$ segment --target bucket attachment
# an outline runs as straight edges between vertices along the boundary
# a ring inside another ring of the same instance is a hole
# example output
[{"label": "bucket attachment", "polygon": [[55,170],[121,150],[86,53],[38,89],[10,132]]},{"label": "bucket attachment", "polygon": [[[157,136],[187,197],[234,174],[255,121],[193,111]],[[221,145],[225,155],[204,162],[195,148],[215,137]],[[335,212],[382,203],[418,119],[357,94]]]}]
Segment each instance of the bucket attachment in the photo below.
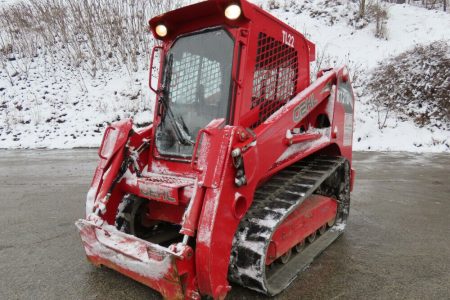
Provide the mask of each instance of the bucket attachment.
[{"label": "bucket attachment", "polygon": [[[184,299],[183,284],[180,276],[188,272],[190,268],[194,266],[192,255],[192,249],[189,247],[181,247],[181,251],[173,250],[151,243],[128,234],[118,231],[114,226],[108,225],[99,226],[87,220],[79,219],[75,224],[79,230],[80,234],[87,257],[91,263],[97,266],[101,265],[115,270],[160,292],[165,299]],[[176,265],[180,262],[180,266]]]}]

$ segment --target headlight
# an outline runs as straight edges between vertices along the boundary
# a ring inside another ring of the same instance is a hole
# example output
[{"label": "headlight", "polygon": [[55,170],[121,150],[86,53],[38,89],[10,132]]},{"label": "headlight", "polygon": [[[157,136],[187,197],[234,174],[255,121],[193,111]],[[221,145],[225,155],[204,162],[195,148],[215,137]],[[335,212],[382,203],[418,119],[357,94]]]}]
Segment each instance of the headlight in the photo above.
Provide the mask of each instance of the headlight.
[{"label": "headlight", "polygon": [[168,31],[167,27],[165,25],[161,24],[160,24],[156,26],[155,30],[156,34],[160,37],[165,37],[167,35]]},{"label": "headlight", "polygon": [[235,20],[239,18],[242,12],[240,6],[236,4],[230,4],[225,10],[225,17],[231,20]]}]

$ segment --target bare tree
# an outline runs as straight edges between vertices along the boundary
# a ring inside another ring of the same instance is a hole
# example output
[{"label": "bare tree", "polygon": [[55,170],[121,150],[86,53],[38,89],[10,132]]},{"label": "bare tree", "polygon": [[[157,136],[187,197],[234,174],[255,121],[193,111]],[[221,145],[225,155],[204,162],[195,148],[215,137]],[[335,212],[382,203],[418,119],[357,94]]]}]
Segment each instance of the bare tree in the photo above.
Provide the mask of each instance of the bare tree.
[{"label": "bare tree", "polygon": [[43,56],[55,62],[64,60],[64,64],[58,63],[51,64],[57,69],[65,68],[68,63],[74,72],[85,71],[93,77],[117,65],[125,66],[130,74],[141,68],[146,68],[147,58],[151,46],[154,42],[149,32],[148,19],[153,16],[181,5],[181,0],[151,0],[145,1],[129,0],[28,0],[10,6],[0,7],[0,65],[13,84],[14,78],[27,77],[31,66],[36,57]]},{"label": "bare tree", "polygon": [[360,18],[364,18],[365,16],[366,0],[360,0],[359,3],[359,16]]}]

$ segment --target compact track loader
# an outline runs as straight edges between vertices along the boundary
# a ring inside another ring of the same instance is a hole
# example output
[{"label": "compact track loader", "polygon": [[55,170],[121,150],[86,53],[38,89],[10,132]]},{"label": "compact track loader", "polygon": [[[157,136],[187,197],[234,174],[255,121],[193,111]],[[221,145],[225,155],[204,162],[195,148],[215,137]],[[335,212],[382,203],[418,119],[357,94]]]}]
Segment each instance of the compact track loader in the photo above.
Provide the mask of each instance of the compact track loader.
[{"label": "compact track loader", "polygon": [[[93,264],[109,267],[158,291],[167,299],[199,299],[202,295],[223,299],[231,289],[230,281],[268,295],[276,295],[282,291],[325,249],[343,232],[349,212],[350,198],[354,174],[351,167],[354,97],[347,67],[322,70],[317,75],[317,80],[310,82],[310,63],[315,60],[315,45],[298,32],[258,7],[243,0],[209,0],[165,13],[150,20],[149,24],[154,35],[161,43],[153,48],[150,72],[150,87],[157,95],[152,125],[137,130],[130,119],[117,122],[107,127],[99,152],[100,161],[87,196],[86,218],[76,222],[88,258]],[[152,85],[152,72],[159,68],[159,82]]]}]

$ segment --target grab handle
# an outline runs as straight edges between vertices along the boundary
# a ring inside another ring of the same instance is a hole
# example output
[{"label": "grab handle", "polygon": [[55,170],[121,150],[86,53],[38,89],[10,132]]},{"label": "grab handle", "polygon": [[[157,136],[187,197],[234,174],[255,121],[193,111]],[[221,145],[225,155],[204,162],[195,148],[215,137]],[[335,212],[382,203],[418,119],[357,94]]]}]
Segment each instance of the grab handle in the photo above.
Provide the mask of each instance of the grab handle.
[{"label": "grab handle", "polygon": [[211,133],[206,129],[204,128],[200,130],[197,136],[193,152],[191,162],[191,166],[193,170],[198,172],[202,172],[202,169],[198,168],[197,165],[196,161],[198,149],[202,135],[204,134],[204,133],[208,135]]},{"label": "grab handle", "polygon": [[149,86],[152,91],[157,94],[157,88],[154,88],[152,85],[152,77],[154,62],[156,51],[162,50],[164,48],[161,46],[154,46],[152,50],[151,60],[150,62],[149,79]]}]

